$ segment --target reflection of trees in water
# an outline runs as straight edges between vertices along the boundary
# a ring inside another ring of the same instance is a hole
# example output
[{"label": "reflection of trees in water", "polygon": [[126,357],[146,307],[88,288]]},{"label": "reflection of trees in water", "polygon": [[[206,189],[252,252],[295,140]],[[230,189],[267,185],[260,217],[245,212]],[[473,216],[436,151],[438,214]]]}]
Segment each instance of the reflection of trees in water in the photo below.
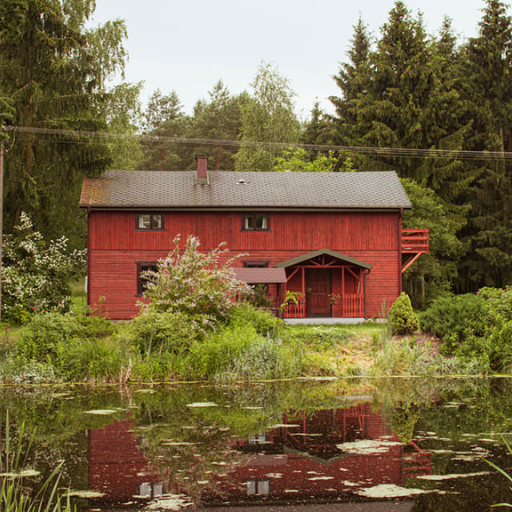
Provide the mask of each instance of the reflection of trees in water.
[{"label": "reflection of trees in water", "polygon": [[[65,459],[65,484],[80,489],[87,489],[87,439],[84,431],[104,428],[130,417],[137,423],[133,433],[149,464],[154,464],[164,476],[170,492],[185,492],[194,498],[213,496],[221,489],[240,488],[241,483],[234,480],[233,472],[256,454],[276,454],[285,453],[331,462],[340,455],[337,445],[365,438],[366,425],[359,416],[346,412],[363,403],[367,413],[380,414],[391,429],[405,443],[422,431],[435,431],[438,438],[450,438],[454,450],[467,450],[470,439],[462,433],[511,432],[512,426],[512,379],[445,380],[433,382],[395,379],[391,380],[314,383],[282,383],[246,385],[242,386],[180,385],[142,389],[135,387],[94,389],[85,387],[20,390],[0,389],[0,423],[5,420],[5,409],[9,407],[14,429],[25,418],[28,430],[37,429],[31,464],[45,477],[60,459]],[[457,482],[457,486],[473,498],[477,493],[476,484],[487,487],[480,493],[491,503],[510,500],[509,491],[494,479]],[[440,474],[464,472],[470,463],[452,460],[452,455],[439,455],[432,459],[433,471]],[[431,439],[415,442],[424,450],[446,449],[446,441]],[[95,416],[82,413],[92,409],[109,409],[117,411],[109,416]],[[500,458],[500,446],[489,448],[503,467],[511,467],[507,457]],[[187,405],[196,402],[215,402],[219,407],[191,408]],[[268,427],[285,423],[300,424],[300,430]],[[438,498],[426,497],[421,502],[437,503],[437,510],[444,509]],[[342,429],[339,416],[344,411],[345,417]],[[406,446],[405,455],[411,455],[411,448]],[[297,431],[304,435],[291,435]]]}]

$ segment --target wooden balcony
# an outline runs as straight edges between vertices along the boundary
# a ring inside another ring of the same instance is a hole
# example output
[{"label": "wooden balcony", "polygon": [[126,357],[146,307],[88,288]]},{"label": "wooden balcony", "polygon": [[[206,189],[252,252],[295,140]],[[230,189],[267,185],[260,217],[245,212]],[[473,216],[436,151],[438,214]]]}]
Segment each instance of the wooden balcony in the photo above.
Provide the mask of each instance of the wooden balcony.
[{"label": "wooden balcony", "polygon": [[429,252],[429,229],[402,229],[401,236],[402,271],[403,274],[418,258],[421,254]]}]

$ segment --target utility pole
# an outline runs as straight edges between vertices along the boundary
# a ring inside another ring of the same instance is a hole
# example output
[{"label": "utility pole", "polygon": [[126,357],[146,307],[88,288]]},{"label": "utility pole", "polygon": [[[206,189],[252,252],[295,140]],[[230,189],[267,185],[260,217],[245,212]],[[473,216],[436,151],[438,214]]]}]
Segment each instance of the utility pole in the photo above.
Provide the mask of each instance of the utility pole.
[{"label": "utility pole", "polygon": [[2,243],[3,235],[3,174],[4,156],[4,152],[3,141],[0,134],[0,321],[1,319],[2,293],[2,268],[3,246],[3,241]]}]

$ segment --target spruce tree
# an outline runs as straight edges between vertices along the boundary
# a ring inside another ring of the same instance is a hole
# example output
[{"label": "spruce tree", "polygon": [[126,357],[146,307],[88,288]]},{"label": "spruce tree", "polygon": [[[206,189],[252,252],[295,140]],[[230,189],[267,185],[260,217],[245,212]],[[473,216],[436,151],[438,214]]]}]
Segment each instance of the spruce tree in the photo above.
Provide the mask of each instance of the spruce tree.
[{"label": "spruce tree", "polygon": [[98,175],[113,161],[107,142],[95,141],[92,145],[89,137],[48,133],[52,129],[70,131],[106,131],[108,119],[106,106],[111,96],[105,85],[107,79],[117,72],[122,72],[126,55],[123,45],[126,29],[122,21],[110,22],[94,29],[87,29],[86,24],[94,9],[94,0],[8,0],[0,3],[0,95],[4,121],[9,126],[23,127],[27,132],[14,133],[6,144],[4,210],[4,223],[6,232],[10,232],[23,211],[31,217],[35,225],[47,238],[57,238],[63,234],[69,235],[72,247],[85,243],[85,222],[79,222],[78,200],[84,175]]},{"label": "spruce tree", "polygon": [[235,170],[234,155],[238,152],[238,147],[225,142],[240,139],[242,123],[241,116],[241,108],[246,96],[246,92],[234,97],[220,79],[209,93],[209,101],[199,100],[195,105],[189,133],[190,137],[215,141],[209,144],[200,144],[195,147],[197,152],[209,156],[209,168],[219,170]]},{"label": "spruce tree", "polygon": [[[459,71],[459,78],[468,107],[467,117],[472,123],[471,137],[466,141],[466,149],[501,153],[512,150],[512,130],[510,123],[512,112],[512,23],[505,4],[497,0],[487,0],[479,26],[479,34],[465,45]],[[471,290],[482,285],[501,286],[510,284],[512,277],[512,233],[510,220],[512,212],[512,206],[510,201],[512,168],[506,160],[498,156],[495,160],[479,160],[468,164],[472,178],[472,186],[468,190],[464,199],[471,208],[468,225],[464,233],[466,240],[470,246],[470,253],[462,268],[463,280],[460,291]]]},{"label": "spruce tree", "polygon": [[192,147],[177,143],[174,138],[185,137],[190,126],[190,119],[183,111],[183,107],[176,91],[172,91],[168,94],[164,94],[161,90],[157,89],[150,98],[146,110],[143,114],[143,134],[150,137],[142,137],[142,147],[143,159],[139,165],[139,169],[150,170],[184,170],[192,168],[193,164]]}]

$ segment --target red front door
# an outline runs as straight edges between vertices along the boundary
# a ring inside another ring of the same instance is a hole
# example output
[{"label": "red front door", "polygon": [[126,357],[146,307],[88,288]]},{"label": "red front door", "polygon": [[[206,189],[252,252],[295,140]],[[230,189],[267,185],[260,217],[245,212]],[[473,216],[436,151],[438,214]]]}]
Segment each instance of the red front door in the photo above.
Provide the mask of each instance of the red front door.
[{"label": "red front door", "polygon": [[309,317],[331,317],[331,305],[329,296],[331,292],[331,269],[319,268],[317,269],[308,269],[307,274],[307,291],[306,295],[307,303],[307,311]]}]

